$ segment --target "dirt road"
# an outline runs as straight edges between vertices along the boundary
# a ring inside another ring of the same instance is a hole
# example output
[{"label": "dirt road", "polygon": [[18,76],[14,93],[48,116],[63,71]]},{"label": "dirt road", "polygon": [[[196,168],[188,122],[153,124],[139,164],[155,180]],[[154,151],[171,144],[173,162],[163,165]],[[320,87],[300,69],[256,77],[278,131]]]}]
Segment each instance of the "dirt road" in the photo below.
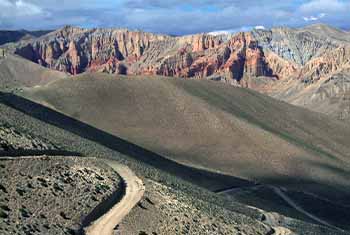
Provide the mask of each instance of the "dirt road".
[{"label": "dirt road", "polygon": [[145,188],[141,180],[127,167],[119,164],[113,161],[108,161],[107,164],[117,171],[126,184],[126,190],[125,194],[120,202],[119,202],[113,207],[105,214],[84,230],[87,235],[112,235],[114,229],[121,221],[141,199],[144,193]]},{"label": "dirt road", "polygon": [[[119,224],[121,221],[141,199],[144,193],[145,189],[142,180],[137,177],[128,167],[111,160],[107,160],[104,162],[114,169],[120,176],[124,181],[126,186],[125,193],[122,199],[105,214],[86,228],[84,230],[86,235],[113,235],[113,231],[117,224]],[[44,159],[48,157],[52,158],[56,156],[41,156],[30,156],[8,157],[0,157],[0,160],[36,159]]]},{"label": "dirt road", "polygon": [[[269,186],[274,192],[276,194],[282,199],[290,206],[301,213],[319,223],[337,230],[341,230],[316,216],[310,213],[305,210],[300,206],[292,199],[279,188],[274,186]],[[277,213],[270,213],[272,212],[267,213],[263,211],[262,211],[264,214],[266,218],[266,223],[272,226],[275,230],[275,234],[290,234],[284,229],[286,228],[278,227],[278,226],[275,222],[279,216]],[[240,190],[241,189],[236,187],[234,188],[225,190],[220,192],[221,193],[225,194],[226,193],[233,193]],[[255,187],[250,187],[253,188]]]},{"label": "dirt road", "polygon": [[314,215],[306,211],[300,206],[299,206],[288,196],[279,188],[272,186],[271,187],[277,195],[279,195],[285,202],[296,210],[312,219],[317,222],[326,226],[336,229],[338,229],[338,228],[321,219]]}]

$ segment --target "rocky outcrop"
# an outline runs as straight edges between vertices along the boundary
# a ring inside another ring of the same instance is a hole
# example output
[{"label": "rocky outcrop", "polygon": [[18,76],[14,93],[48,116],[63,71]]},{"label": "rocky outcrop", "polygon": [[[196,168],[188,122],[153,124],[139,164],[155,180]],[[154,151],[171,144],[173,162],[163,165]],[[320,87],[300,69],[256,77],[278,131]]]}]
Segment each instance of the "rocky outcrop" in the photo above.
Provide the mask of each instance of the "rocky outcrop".
[{"label": "rocky outcrop", "polygon": [[342,42],[335,40],[329,38],[328,35],[324,35],[319,33],[315,33],[306,29],[275,28],[271,30],[253,30],[252,34],[259,44],[264,50],[268,50],[273,52],[280,57],[284,59],[300,65],[304,65],[310,60],[334,49],[338,47]]},{"label": "rocky outcrop", "polygon": [[326,78],[339,71],[350,67],[350,46],[342,46],[338,48],[319,57],[315,58],[311,60],[305,65],[301,71],[301,75],[300,76],[305,83],[312,83],[321,79]]},{"label": "rocky outcrop", "polygon": [[283,79],[291,77],[295,77],[299,75],[301,66],[291,61],[284,59],[273,52],[268,50],[265,54],[265,59],[267,63],[269,68],[273,71],[274,75],[279,79]]},{"label": "rocky outcrop", "polygon": [[168,54],[164,57],[160,57],[155,63],[142,70],[141,74],[154,74],[166,76],[171,76],[195,78],[218,77],[230,82],[235,81],[240,82],[245,75],[250,76],[273,76],[273,73],[265,60],[263,51],[252,38],[250,33],[241,33],[232,37],[228,40],[213,36],[203,34],[182,38],[176,43],[181,45],[172,54]]},{"label": "rocky outcrop", "polygon": [[202,34],[180,37],[172,37],[135,31],[106,29],[94,29],[90,30],[71,27],[67,26],[15,49],[15,53],[44,66],[73,74],[77,74],[86,71],[99,71],[122,74],[143,74],[198,78],[215,76],[228,81],[234,80],[239,82],[245,76],[273,76],[273,72],[266,61],[263,50],[259,46],[250,33],[240,33],[231,37]]},{"label": "rocky outcrop", "polygon": [[[180,37],[175,37],[121,29],[84,29],[68,26],[36,39],[25,41],[14,45],[14,53],[46,67],[74,74],[90,71],[96,71],[119,74],[154,75],[171,76],[188,78],[220,80],[232,84],[246,87],[270,94],[283,100],[290,101],[294,97],[316,97],[317,87],[322,87],[325,81],[341,71],[348,71],[350,55],[350,34],[324,25],[315,25],[300,29],[276,28],[269,30],[258,30],[230,35],[199,34]],[[328,83],[327,90],[338,90],[336,83]],[[308,103],[298,100],[297,104]]]},{"label": "rocky outcrop", "polygon": [[[303,81],[315,81],[334,72],[346,64],[349,57],[347,50],[343,45],[348,39],[345,33],[322,25],[300,29],[277,28],[270,30],[255,30],[251,32],[232,35],[222,35],[200,34],[181,37],[174,37],[121,29],[84,29],[68,26],[39,38],[17,46],[14,52],[19,55],[46,67],[74,74],[86,71],[98,71],[121,74],[139,74],[173,76],[189,78],[210,78],[222,80],[232,83],[245,83],[244,78],[255,77],[274,77],[280,80],[292,77],[298,78]],[[322,30],[329,33],[321,33]]]},{"label": "rocky outcrop", "polygon": [[224,41],[223,37],[218,37],[213,35],[205,34],[195,34],[197,35],[192,35],[178,38],[180,44],[187,44],[191,46],[192,48],[192,52],[197,52],[209,49],[211,49],[219,47]]},{"label": "rocky outcrop", "polygon": [[111,68],[112,72],[119,71],[112,68],[118,68],[117,64],[121,61],[129,63],[134,62],[140,58],[144,52],[149,47],[152,42],[164,40],[169,36],[158,35],[140,32],[124,30],[117,30],[95,29],[90,30],[71,27],[67,26],[38,39],[32,41],[15,49],[14,53],[47,67],[58,70],[75,74],[89,70],[96,71],[101,69],[104,70]]},{"label": "rocky outcrop", "polygon": [[222,35],[200,34],[181,37],[174,37],[121,29],[84,29],[68,26],[41,37],[15,47],[15,53],[46,67],[74,74],[86,71],[98,71],[122,74],[139,74],[173,76],[195,78],[211,78],[229,81],[243,82],[243,77],[257,77],[262,76],[283,79],[292,77],[313,81],[324,75],[334,72],[349,55],[345,53],[340,60],[336,58],[342,54],[341,49],[344,43],[350,41],[347,33],[321,25],[299,29],[277,28],[270,30],[256,30],[246,33],[239,33],[235,35]]}]

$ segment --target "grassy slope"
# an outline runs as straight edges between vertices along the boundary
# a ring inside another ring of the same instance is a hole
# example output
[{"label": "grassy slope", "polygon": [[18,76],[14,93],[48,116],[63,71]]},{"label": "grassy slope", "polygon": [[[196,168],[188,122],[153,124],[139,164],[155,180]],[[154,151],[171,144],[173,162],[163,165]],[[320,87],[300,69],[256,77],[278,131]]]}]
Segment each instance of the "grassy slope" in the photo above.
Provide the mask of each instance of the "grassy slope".
[{"label": "grassy slope", "polygon": [[120,137],[181,163],[267,183],[273,183],[292,188],[316,193],[328,198],[338,197],[346,203],[350,190],[348,169],[350,160],[350,147],[348,143],[350,132],[349,126],[331,119],[326,116],[295,107],[249,90],[235,88],[214,82],[189,80],[152,78],[152,79],[116,77],[102,74],[85,74],[73,79],[60,80],[44,87],[25,91],[24,95],[32,99],[50,106],[62,112],[112,134]]}]

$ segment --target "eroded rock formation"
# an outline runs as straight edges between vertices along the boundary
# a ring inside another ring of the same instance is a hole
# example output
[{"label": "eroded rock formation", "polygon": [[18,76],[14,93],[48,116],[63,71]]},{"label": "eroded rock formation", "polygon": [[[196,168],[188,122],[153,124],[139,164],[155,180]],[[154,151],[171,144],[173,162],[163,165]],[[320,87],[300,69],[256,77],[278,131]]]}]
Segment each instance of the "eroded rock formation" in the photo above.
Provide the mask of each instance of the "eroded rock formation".
[{"label": "eroded rock formation", "polygon": [[73,74],[77,74],[86,71],[101,71],[110,73],[129,74],[146,74],[170,76],[202,78],[213,76],[219,76],[228,81],[232,80],[239,81],[245,76],[274,76],[273,72],[265,58],[263,50],[253,38],[251,33],[240,33],[231,37],[202,34],[180,37],[173,37],[133,31],[98,29],[89,30],[71,27],[65,27],[17,48],[15,53],[44,66]]},{"label": "eroded rock formation", "polygon": [[[174,76],[188,78],[220,80],[232,84],[255,89],[273,96],[299,105],[307,103],[311,100],[317,102],[325,97],[319,90],[325,86],[330,90],[339,90],[339,83],[329,81],[334,77],[345,77],[350,78],[349,68],[350,50],[350,33],[339,30],[323,25],[314,25],[300,29],[276,28],[269,30],[256,30],[234,34],[215,35],[211,34],[200,34],[178,37],[167,36],[123,29],[84,29],[68,26],[35,39],[17,43],[14,47],[13,52],[32,61],[40,64],[46,67],[74,74],[82,73],[86,71],[124,74]],[[338,95],[340,92],[331,92]]]}]

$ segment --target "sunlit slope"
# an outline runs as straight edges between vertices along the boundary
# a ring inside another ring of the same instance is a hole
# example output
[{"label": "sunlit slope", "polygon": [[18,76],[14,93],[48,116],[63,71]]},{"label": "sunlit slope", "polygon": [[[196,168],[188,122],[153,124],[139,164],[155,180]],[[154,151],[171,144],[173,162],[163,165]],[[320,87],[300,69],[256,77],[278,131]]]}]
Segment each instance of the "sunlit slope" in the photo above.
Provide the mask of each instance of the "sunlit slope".
[{"label": "sunlit slope", "polygon": [[104,74],[84,74],[77,77],[60,80],[43,87],[35,88],[24,91],[23,95],[112,134],[182,163],[221,172],[248,179],[268,183],[273,183],[297,189],[318,193],[331,197],[335,195],[330,189],[338,191],[338,196],[344,199],[350,188],[349,175],[350,151],[350,127],[323,115],[298,108],[252,91],[225,85],[216,82],[160,78],[122,77],[111,76]]},{"label": "sunlit slope", "polygon": [[17,56],[12,55],[8,55],[5,57],[0,59],[0,88],[9,88],[20,87],[25,86],[30,87],[38,85],[43,85],[55,80],[68,76],[64,73],[48,69],[41,66],[32,62]]}]

